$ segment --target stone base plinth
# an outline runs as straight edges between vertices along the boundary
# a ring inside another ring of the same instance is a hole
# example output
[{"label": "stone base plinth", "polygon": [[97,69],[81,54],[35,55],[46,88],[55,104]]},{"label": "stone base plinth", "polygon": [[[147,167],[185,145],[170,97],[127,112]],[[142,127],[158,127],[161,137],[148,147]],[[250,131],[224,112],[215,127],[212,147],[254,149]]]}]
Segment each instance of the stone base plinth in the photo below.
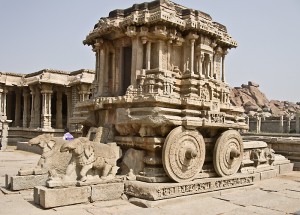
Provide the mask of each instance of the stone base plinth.
[{"label": "stone base plinth", "polygon": [[263,180],[273,178],[277,176],[278,174],[278,173],[276,169],[272,170],[270,170],[264,171],[259,173],[260,179],[261,180]]},{"label": "stone base plinth", "polygon": [[112,184],[108,184],[92,185],[91,188],[91,199],[90,197],[91,202],[100,201],[105,201],[117,199],[121,197],[121,196],[124,192],[124,183],[110,183]]},{"label": "stone base plinth", "polygon": [[44,187],[40,188],[39,191],[34,193],[35,195],[39,195],[39,197],[34,197],[35,201],[37,202],[39,201],[35,199],[39,199],[40,206],[44,208],[51,208],[60,206],[76,204],[89,202],[89,198],[91,195],[91,188],[90,186],[87,186],[83,187],[72,187],[56,189],[51,189]]},{"label": "stone base plinth", "polygon": [[75,204],[91,202],[100,201],[106,201],[110,200],[119,199],[124,192],[124,183],[110,183],[106,184],[102,184],[87,186],[83,186],[75,187],[75,186],[63,188],[62,187],[58,188],[51,188],[40,186],[35,187],[34,192],[34,202],[44,208],[50,208]]},{"label": "stone base plinth", "polygon": [[5,175],[5,184],[6,188],[15,191],[28,189],[32,189],[36,186],[45,186],[48,179],[48,175],[46,174],[42,175],[35,175],[17,176],[13,176]]},{"label": "stone base plinth", "polygon": [[293,171],[294,165],[293,163],[289,163],[285,164],[281,164],[279,167],[279,174],[282,174]]},{"label": "stone base plinth", "polygon": [[142,199],[151,200],[157,200],[173,198],[183,196],[196,194],[214,191],[232,188],[236,187],[247,186],[253,184],[256,176],[254,174],[250,175],[240,174],[236,174],[235,176],[218,178],[209,178],[197,180],[189,182],[179,183],[147,183],[139,181],[131,181],[125,182],[125,194]]}]

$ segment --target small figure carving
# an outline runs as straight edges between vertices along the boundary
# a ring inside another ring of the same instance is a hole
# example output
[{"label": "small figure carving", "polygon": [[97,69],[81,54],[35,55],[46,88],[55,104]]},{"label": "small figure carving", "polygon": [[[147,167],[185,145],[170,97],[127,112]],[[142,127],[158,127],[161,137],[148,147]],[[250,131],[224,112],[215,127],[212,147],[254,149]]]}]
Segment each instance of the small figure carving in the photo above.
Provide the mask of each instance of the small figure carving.
[{"label": "small figure carving", "polygon": [[200,98],[205,101],[206,101],[210,100],[209,93],[208,89],[207,88],[203,88],[201,91],[201,93]]},{"label": "small figure carving", "polygon": [[86,181],[88,175],[94,176],[97,175],[103,178],[109,177],[110,178],[114,177],[116,173],[118,168],[116,165],[117,160],[121,157],[120,148],[114,143],[105,144],[101,143],[96,143],[88,140],[88,138],[82,137],[66,142],[61,148],[60,151],[63,152],[67,151],[72,152],[72,157],[67,168],[66,173],[64,180],[70,179],[75,170],[77,174],[77,179],[81,181]]},{"label": "small figure carving", "polygon": [[255,168],[256,167],[262,163],[266,163],[270,165],[274,162],[275,159],[274,150],[270,149],[271,148],[267,148],[265,149],[253,149],[251,152],[250,157],[250,161],[251,159],[254,163]]},{"label": "small figure carving", "polygon": [[23,169],[19,170],[18,175],[27,175],[36,174],[34,175],[42,174],[46,174],[50,171],[54,171],[60,174],[64,174],[71,156],[67,153],[60,153],[60,147],[66,142],[60,137],[54,137],[50,134],[43,134],[29,140],[29,144],[31,145],[35,145],[41,148],[42,149],[42,153],[41,157],[38,162],[37,166],[31,169]]}]

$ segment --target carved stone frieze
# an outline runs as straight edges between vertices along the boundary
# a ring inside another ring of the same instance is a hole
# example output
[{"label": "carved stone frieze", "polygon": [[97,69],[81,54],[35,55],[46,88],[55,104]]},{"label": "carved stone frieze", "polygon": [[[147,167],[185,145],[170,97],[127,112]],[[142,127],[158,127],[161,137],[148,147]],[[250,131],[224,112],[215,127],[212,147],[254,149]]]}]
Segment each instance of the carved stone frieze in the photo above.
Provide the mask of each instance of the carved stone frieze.
[{"label": "carved stone frieze", "polygon": [[[139,182],[131,181],[125,183],[125,193],[130,196],[132,196],[143,199],[152,200],[157,200],[173,198],[181,196],[191,195],[219,190],[227,189],[236,187],[245,186],[253,184],[255,178],[252,174],[248,176],[240,176],[225,178],[218,178],[206,179],[197,181],[180,183],[149,184],[146,187],[144,182]],[[143,192],[138,192],[141,190],[142,188]]]}]

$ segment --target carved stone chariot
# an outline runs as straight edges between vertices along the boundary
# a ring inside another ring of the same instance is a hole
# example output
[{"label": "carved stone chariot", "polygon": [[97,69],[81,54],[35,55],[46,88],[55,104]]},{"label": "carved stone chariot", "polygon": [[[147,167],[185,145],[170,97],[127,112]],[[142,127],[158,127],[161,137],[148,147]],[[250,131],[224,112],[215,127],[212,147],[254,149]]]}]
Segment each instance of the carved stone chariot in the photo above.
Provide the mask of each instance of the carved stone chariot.
[{"label": "carved stone chariot", "polygon": [[[64,143],[60,148],[60,153],[71,152],[72,156],[64,170],[64,177],[56,181],[54,176],[47,183],[47,187],[35,188],[35,198],[37,203],[46,208],[98,200],[106,200],[118,197],[123,193],[140,199],[157,200],[249,185],[256,179],[271,177],[291,169],[290,162],[282,156],[275,155],[265,142],[259,141],[243,142],[240,132],[248,129],[242,108],[233,106],[229,100],[229,87],[225,80],[225,57],[231,48],[235,48],[237,44],[228,34],[225,26],[213,21],[209,14],[182,6],[168,0],[158,0],[135,5],[127,9],[110,11],[109,16],[99,20],[82,43],[91,46],[96,56],[96,71],[92,87],[93,91],[90,99],[77,103],[71,123],[83,125],[83,137]],[[109,181],[98,180],[93,181],[89,177],[94,175],[105,178]],[[67,178],[77,181],[72,187],[63,180]]]},{"label": "carved stone chariot", "polygon": [[143,161],[144,167],[137,175],[137,180],[148,182],[165,182],[169,181],[186,182],[215,175],[222,176],[229,176],[235,174],[240,168],[243,157],[243,142],[238,130],[243,130],[248,128],[243,115],[243,109],[231,105],[229,99],[229,87],[225,80],[225,57],[229,49],[234,48],[238,45],[228,34],[225,26],[213,21],[209,15],[200,11],[187,8],[167,0],[160,0],[147,3],[137,4],[128,9],[110,11],[109,17],[101,18],[83,42],[91,46],[96,54],[96,71],[91,99],[77,104],[74,121],[88,127],[92,126],[109,128],[114,135],[113,140],[121,147],[124,152],[130,148],[144,151],[145,155]]}]

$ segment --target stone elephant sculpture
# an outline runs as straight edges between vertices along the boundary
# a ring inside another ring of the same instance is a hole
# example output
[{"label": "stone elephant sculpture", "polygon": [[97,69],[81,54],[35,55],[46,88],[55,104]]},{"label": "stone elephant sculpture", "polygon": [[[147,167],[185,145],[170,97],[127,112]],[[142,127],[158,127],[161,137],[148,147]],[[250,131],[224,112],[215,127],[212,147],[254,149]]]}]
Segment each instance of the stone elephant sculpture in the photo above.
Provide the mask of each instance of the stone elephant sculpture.
[{"label": "stone elephant sculpture", "polygon": [[106,144],[94,142],[85,137],[80,137],[73,140],[67,142],[63,144],[60,150],[62,152],[68,151],[72,153],[72,157],[67,168],[65,178],[66,179],[70,178],[72,174],[76,171],[77,180],[86,181],[88,175],[95,176],[95,175],[104,178],[108,176],[112,176],[114,177],[118,169],[117,165],[117,161],[121,156],[121,152],[120,147],[117,146],[116,143],[110,143]]},{"label": "stone elephant sculpture", "polygon": [[36,175],[41,174],[45,174],[50,173],[50,177],[52,175],[60,174],[64,175],[66,171],[69,162],[71,158],[70,154],[66,152],[60,152],[61,147],[66,141],[61,138],[63,137],[53,137],[53,135],[49,134],[43,134],[29,140],[28,144],[33,145],[35,145],[41,148],[42,148],[42,154],[38,162],[37,166],[31,169],[23,169],[19,170],[18,175],[30,175],[34,174]]}]

